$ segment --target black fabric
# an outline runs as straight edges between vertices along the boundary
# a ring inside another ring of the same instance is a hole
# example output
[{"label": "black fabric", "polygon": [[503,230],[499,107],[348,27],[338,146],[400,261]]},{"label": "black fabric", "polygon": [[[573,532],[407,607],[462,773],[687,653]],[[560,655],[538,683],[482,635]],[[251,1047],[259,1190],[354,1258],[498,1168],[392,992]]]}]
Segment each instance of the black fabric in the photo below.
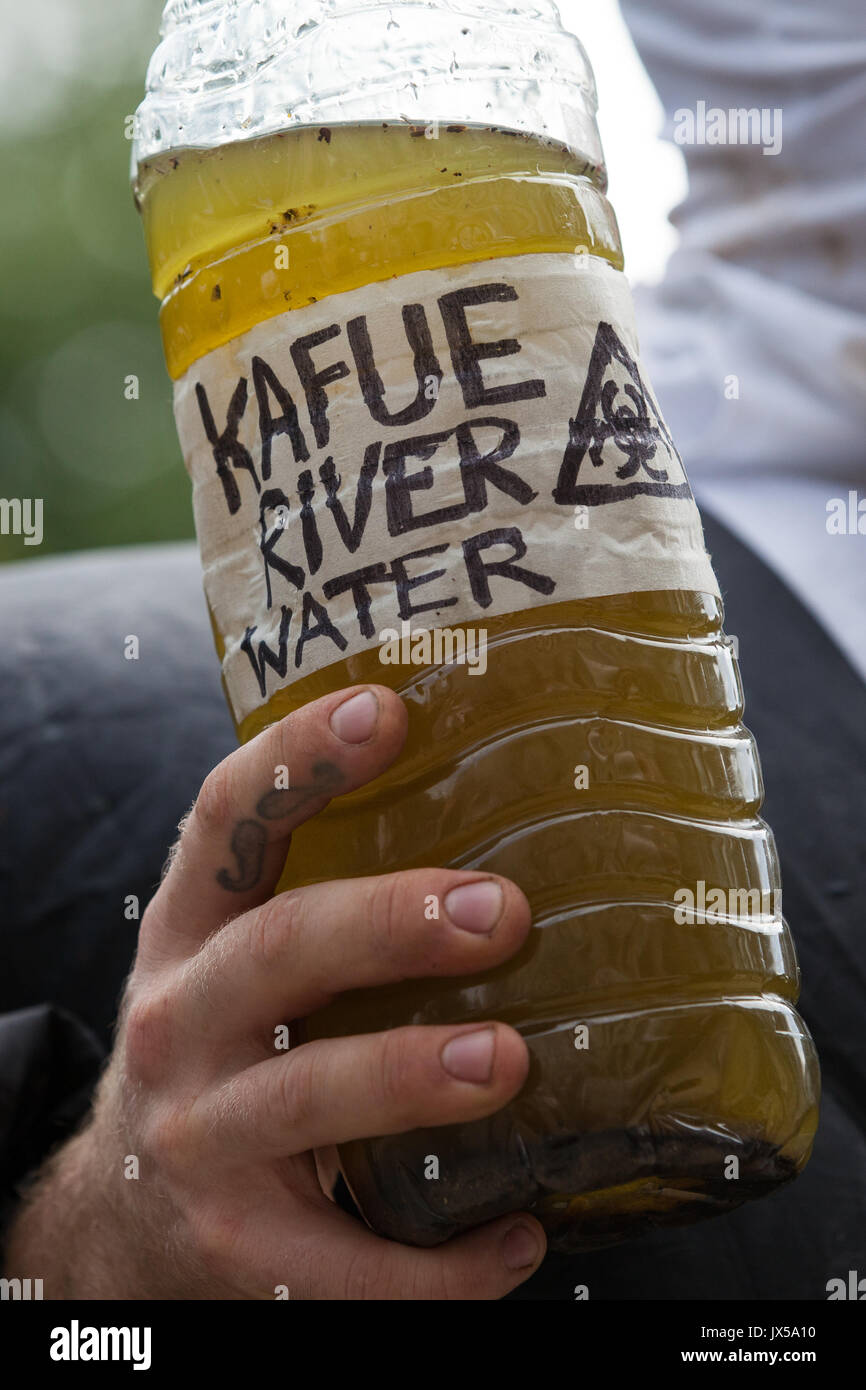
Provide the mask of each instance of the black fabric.
[{"label": "black fabric", "polygon": [[92,1090],[104,1052],[94,1033],[73,1016],[48,1004],[0,1015],[0,1229],[10,1217],[15,1205],[15,1187],[19,1179],[37,1166],[49,1152],[77,1126],[89,1108]]},{"label": "black fabric", "polygon": [[[194,550],[181,545],[14,565],[0,573],[0,1015],[32,1010],[0,1029],[0,1137],[3,1149],[3,1194],[8,1208],[17,1182],[76,1121],[110,1039],[111,1019],[134,952],[137,920],[125,915],[130,894],[145,908],[178,825],[208,770],[234,746],[233,730],[222,700]],[[511,1299],[573,1299],[575,1286],[587,1284],[591,1299],[825,1298],[827,1280],[866,1269],[866,943],[860,908],[866,888],[866,687],[790,592],[721,525],[707,515],[704,528],[726,601],[728,631],[738,636],[747,699],[746,720],[758,739],[766,785],[765,815],[776,833],[782,864],[785,910],[797,943],[804,979],[801,1009],[821,1052],[824,1082],[821,1124],[813,1158],[802,1177],[772,1197],[702,1226],[652,1234],[628,1245],[573,1258],[552,1257]],[[63,1029],[77,1030],[78,1049],[57,1044]],[[125,660],[130,635],[138,638],[138,660]]]},{"label": "black fabric", "polygon": [[167,851],[207,772],[237,744],[222,696],[194,548],[170,545],[0,566],[0,1013],[49,1001],[77,1015],[108,1046],[118,996],[134,955],[138,924],[126,899],[136,897],[141,912],[157,886]]},{"label": "black fabric", "polygon": [[195,549],[185,545],[102,552],[0,567],[0,1024],[0,1240],[22,1179],[81,1120],[110,1043],[117,1002],[133,959],[140,915],[157,886],[168,848],[206,773],[237,744],[221,694]]}]

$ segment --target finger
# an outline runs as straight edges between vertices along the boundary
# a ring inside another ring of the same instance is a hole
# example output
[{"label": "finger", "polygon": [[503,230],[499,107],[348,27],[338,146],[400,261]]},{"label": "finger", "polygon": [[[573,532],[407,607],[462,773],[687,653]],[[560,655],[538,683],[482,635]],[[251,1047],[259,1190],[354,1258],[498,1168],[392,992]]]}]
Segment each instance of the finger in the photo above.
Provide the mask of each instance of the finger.
[{"label": "finger", "polygon": [[313,885],[281,894],[209,938],[184,972],[191,988],[182,991],[189,1027],[198,1032],[216,1016],[223,1035],[261,1034],[272,1045],[274,1024],[301,1017],[320,1009],[342,991],[425,977],[471,974],[492,967],[509,958],[524,943],[532,919],[529,904],[518,887],[505,878],[467,871],[422,869]]},{"label": "finger", "polygon": [[326,1201],[301,1207],[288,1203],[284,1212],[276,1202],[269,1202],[267,1220],[258,1212],[245,1212],[229,1224],[223,1212],[204,1207],[200,1223],[211,1271],[251,1298],[272,1299],[277,1295],[294,1300],[472,1301],[501,1299],[535,1272],[545,1255],[546,1237],[540,1223],[527,1213],[505,1216],[430,1249],[420,1249],[379,1238],[364,1225]]},{"label": "finger", "polygon": [[418,1249],[380,1238],[336,1207],[328,1215],[328,1229],[322,1234],[327,1243],[327,1263],[310,1241],[306,1260],[293,1261],[292,1278],[298,1299],[368,1300],[485,1301],[499,1300],[533,1274],[546,1254],[546,1236],[539,1222],[528,1214],[509,1215],[430,1249]]},{"label": "finger", "polygon": [[529,1063],[527,1045],[515,1030],[500,1022],[480,1025],[407,1027],[378,1033],[315,1041],[241,1071],[215,1093],[202,1098],[188,1118],[192,1145],[217,1144],[226,1161],[254,1161],[295,1155],[310,1149],[372,1136],[386,1136],[432,1126],[469,1121],[494,1113],[514,1097],[525,1082]]},{"label": "finger", "polygon": [[405,740],[407,715],[399,696],[384,686],[365,686],[337,692],[310,703],[275,724],[230,755],[209,774],[186,821],[170,866],[142,925],[143,949],[169,954],[181,950],[185,955],[227,920],[268,899],[281,874],[293,829],[324,808],[332,797],[358,788],[378,775],[395,759]]}]

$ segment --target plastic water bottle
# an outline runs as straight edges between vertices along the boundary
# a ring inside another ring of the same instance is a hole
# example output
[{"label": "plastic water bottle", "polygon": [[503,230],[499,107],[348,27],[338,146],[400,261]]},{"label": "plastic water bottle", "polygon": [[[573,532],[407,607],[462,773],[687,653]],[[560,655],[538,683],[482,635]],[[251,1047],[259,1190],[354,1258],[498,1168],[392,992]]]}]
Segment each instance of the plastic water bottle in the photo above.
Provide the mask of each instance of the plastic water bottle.
[{"label": "plastic water bottle", "polygon": [[549,2],[372,5],[361,0],[171,0],[137,119],[134,165],[182,448],[190,472],[206,593],[227,697],[242,741],[314,697],[355,682],[387,682],[406,700],[411,725],[405,753],[390,771],[295,833],[286,885],[438,864],[493,871],[513,878],[529,896],[535,928],[515,959],[480,977],[426,980],[349,994],[306,1022],[308,1038],[416,1024],[502,1019],[524,1034],[532,1058],[528,1081],[513,1103],[486,1120],[343,1145],[341,1169],[368,1222],[392,1238],[428,1245],[511,1209],[533,1209],[559,1249],[577,1249],[727,1210],[792,1178],[807,1160],[816,1123],[818,1076],[812,1040],[795,1010],[799,971],[781,909],[774,839],[758,815],[763,791],[754,741],[743,725],[740,680],[690,486],[643,369],[595,120],[595,86],[584,52]]}]

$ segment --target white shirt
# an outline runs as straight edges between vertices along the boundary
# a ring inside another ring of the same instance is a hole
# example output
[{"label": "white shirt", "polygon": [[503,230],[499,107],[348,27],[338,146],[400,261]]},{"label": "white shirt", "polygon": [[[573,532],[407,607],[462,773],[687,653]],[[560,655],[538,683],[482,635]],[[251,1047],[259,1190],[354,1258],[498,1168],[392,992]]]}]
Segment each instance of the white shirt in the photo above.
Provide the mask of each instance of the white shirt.
[{"label": "white shirt", "polygon": [[[766,156],[759,144],[683,144],[689,178],[689,195],[671,216],[682,237],[661,285],[636,290],[643,360],[702,507],[712,511],[780,574],[866,678],[866,99],[866,4],[859,0],[727,0],[720,6],[705,0],[622,0],[622,11],[666,109],[666,136],[685,126],[682,110],[781,109],[781,150]],[[860,502],[862,534],[830,534],[830,512],[847,515]]]}]

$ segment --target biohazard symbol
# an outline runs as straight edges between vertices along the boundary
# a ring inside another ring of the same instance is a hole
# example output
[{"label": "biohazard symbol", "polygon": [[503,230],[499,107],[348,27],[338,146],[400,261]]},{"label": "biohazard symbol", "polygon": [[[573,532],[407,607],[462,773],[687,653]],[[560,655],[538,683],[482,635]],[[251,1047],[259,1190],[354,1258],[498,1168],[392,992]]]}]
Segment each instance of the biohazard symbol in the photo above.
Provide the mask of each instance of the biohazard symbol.
[{"label": "biohazard symbol", "polygon": [[[692,497],[682,462],[651,395],[647,392],[636,364],[610,323],[599,323],[576,417],[569,420],[569,441],[564,453],[554,497],[558,505],[597,504],[626,499],[640,493],[680,498]],[[585,459],[593,469],[604,469],[606,474],[591,481],[578,480],[582,467],[586,476]],[[605,447],[611,443],[623,458],[621,462]]]}]

